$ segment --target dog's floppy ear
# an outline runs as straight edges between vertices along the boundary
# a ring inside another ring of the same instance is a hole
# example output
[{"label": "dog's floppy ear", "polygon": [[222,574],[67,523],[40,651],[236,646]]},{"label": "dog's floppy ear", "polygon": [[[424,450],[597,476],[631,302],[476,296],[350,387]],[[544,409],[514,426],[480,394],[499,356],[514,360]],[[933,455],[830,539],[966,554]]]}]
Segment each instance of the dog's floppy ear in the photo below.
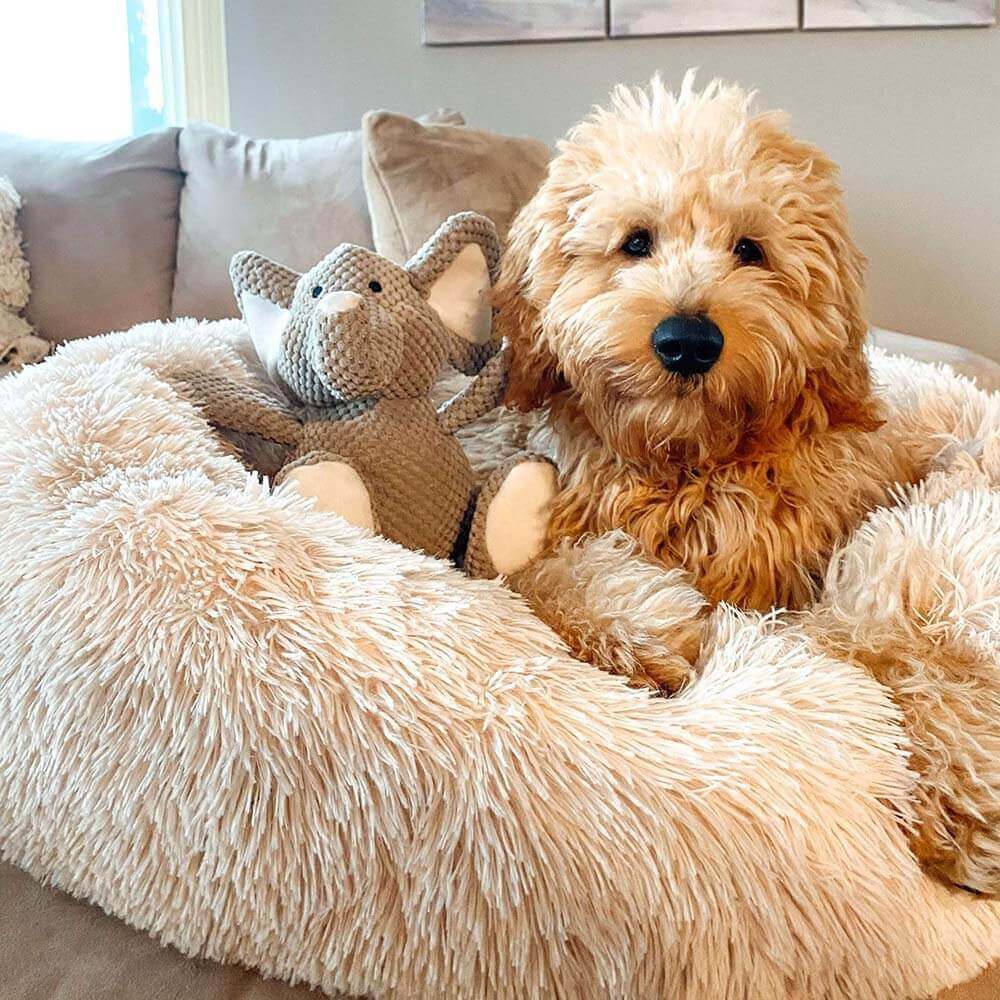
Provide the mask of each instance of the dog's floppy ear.
[{"label": "dog's floppy ear", "polygon": [[244,251],[233,256],[230,266],[230,275],[238,303],[248,327],[253,345],[269,376],[278,380],[277,370],[282,335],[288,324],[295,287],[301,275],[297,272],[254,252]]},{"label": "dog's floppy ear", "polygon": [[864,347],[869,328],[864,313],[864,273],[867,261],[850,236],[845,218],[842,213],[835,220],[832,232],[838,245],[838,274],[843,300],[842,310],[847,346],[816,375],[816,391],[826,411],[829,427],[847,430],[874,431],[885,422],[873,390],[870,369]]},{"label": "dog's floppy ear", "polygon": [[852,348],[833,363],[817,374],[816,391],[826,411],[828,427],[846,430],[875,431],[886,422],[873,391],[870,369],[861,345]]},{"label": "dog's floppy ear", "polygon": [[491,289],[499,274],[500,245],[494,224],[487,217],[471,212],[464,212],[449,217],[405,266],[412,283],[424,297],[452,336],[448,360],[467,374],[475,374],[492,352],[487,346],[492,338]]},{"label": "dog's floppy ear", "polygon": [[545,344],[539,310],[528,298],[529,271],[533,246],[537,252],[541,245],[541,223],[533,200],[524,207],[512,227],[502,261],[500,278],[494,293],[494,326],[496,335],[509,342],[511,353],[509,379],[505,402],[508,407],[525,412],[543,406],[553,394],[567,386],[559,372],[557,360]]}]

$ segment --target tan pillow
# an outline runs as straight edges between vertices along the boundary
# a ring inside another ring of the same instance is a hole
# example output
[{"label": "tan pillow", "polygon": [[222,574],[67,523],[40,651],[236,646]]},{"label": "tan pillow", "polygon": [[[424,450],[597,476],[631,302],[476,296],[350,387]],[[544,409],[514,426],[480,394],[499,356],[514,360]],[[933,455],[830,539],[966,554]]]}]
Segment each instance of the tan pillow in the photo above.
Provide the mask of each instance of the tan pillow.
[{"label": "tan pillow", "polygon": [[[362,179],[362,147],[360,130],[347,131],[300,139],[257,140],[208,124],[195,124],[182,129],[179,145],[180,166],[187,176],[181,193],[176,275],[172,303],[172,315],[214,319],[237,316],[238,311],[228,274],[230,259],[239,250],[253,249],[298,270],[306,271],[342,241],[372,247],[371,225]],[[426,117],[459,125],[464,121],[457,112],[442,110]]]},{"label": "tan pillow", "polygon": [[520,207],[535,193],[545,174],[552,151],[538,140],[505,136],[486,131],[443,124],[425,124],[405,116],[384,111],[373,111],[363,116],[362,127],[364,184],[370,210],[375,250],[399,263],[408,259],[447,216],[462,211],[473,210],[491,218],[503,239]]}]

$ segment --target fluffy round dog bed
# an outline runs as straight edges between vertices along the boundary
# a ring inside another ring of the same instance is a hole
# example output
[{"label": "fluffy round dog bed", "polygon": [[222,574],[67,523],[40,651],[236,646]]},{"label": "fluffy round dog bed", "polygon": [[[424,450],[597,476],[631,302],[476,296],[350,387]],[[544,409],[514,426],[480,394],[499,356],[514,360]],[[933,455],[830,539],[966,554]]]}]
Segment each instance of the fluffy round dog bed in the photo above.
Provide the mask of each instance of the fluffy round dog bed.
[{"label": "fluffy round dog bed", "polygon": [[240,325],[180,322],[76,343],[4,385],[0,395],[0,539],[7,557],[0,574],[0,847],[5,858],[187,951],[342,992],[380,997],[765,998],[922,997],[973,975],[1000,954],[1000,906],[947,887],[920,872],[902,831],[914,789],[903,728],[889,692],[856,668],[815,653],[804,636],[759,618],[717,611],[717,634],[698,681],[673,700],[655,699],[570,658],[555,636],[497,582],[481,582],[312,510],[304,500],[257,485],[170,384],[170,371],[203,366],[253,380]]}]

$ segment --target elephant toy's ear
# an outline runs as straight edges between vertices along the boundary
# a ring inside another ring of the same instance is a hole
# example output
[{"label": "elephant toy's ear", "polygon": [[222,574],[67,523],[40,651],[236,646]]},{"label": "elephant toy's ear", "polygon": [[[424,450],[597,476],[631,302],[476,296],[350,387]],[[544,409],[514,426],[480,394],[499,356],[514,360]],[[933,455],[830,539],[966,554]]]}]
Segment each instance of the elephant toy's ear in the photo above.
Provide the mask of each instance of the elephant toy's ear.
[{"label": "elephant toy's ear", "polygon": [[469,212],[450,216],[406,265],[412,282],[451,333],[457,338],[451,359],[461,370],[476,370],[491,352],[482,350],[490,341],[492,322],[492,287],[499,274],[500,244],[494,224],[484,216]]},{"label": "elephant toy's ear", "polygon": [[230,265],[230,275],[238,303],[249,330],[252,342],[261,361],[271,378],[280,381],[277,371],[282,335],[289,321],[291,303],[300,274],[257,253],[243,251],[234,256]]}]

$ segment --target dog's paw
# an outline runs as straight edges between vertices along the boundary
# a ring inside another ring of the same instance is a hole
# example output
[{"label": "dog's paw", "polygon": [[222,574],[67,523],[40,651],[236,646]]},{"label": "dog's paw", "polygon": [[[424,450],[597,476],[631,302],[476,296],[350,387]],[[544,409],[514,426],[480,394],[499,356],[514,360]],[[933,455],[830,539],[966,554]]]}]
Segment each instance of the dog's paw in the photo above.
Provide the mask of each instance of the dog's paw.
[{"label": "dog's paw", "polygon": [[558,633],[576,656],[607,671],[626,676],[633,684],[672,694],[691,679],[702,647],[709,608],[705,599],[691,584],[687,573],[679,569],[665,569],[644,559],[634,542],[619,531],[571,544],[566,543],[509,581],[527,599],[535,613]]},{"label": "dog's paw", "polygon": [[613,650],[606,650],[608,665],[596,664],[610,670],[613,663],[617,668],[614,672],[627,674],[632,685],[651,688],[663,694],[672,695],[692,681],[696,675],[696,665],[702,650],[707,614],[701,614],[675,622],[673,626],[654,635],[633,637],[617,644]]},{"label": "dog's paw", "polygon": [[950,828],[943,837],[931,818],[924,815],[911,840],[914,852],[927,868],[954,884],[981,894],[995,896],[1000,895],[1000,834],[997,830],[997,815],[994,809],[991,816],[973,817],[948,815],[947,820]]}]

